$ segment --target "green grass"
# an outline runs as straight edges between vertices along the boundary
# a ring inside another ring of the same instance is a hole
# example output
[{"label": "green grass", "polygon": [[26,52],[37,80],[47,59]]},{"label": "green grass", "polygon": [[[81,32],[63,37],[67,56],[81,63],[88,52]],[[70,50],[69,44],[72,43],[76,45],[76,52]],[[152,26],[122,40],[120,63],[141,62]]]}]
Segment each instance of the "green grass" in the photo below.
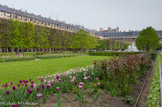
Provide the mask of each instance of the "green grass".
[{"label": "green grass", "polygon": [[80,56],[78,57],[69,57],[65,58],[47,59],[40,60],[34,61],[36,60],[26,61],[11,62],[5,63],[0,63],[0,84],[3,83],[10,82],[12,81],[17,83],[20,80],[28,79],[30,78],[34,80],[36,80],[37,77],[44,76],[52,74],[59,72],[62,72],[68,70],[72,68],[82,67],[86,67],[88,65],[92,65],[94,60],[101,60],[111,58],[107,56]]}]

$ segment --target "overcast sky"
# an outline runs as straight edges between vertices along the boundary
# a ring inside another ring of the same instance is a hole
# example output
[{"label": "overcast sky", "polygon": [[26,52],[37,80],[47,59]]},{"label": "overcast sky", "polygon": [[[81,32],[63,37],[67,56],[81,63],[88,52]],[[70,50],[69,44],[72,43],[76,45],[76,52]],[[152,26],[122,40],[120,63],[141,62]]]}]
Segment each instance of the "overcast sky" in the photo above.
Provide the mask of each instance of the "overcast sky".
[{"label": "overcast sky", "polygon": [[157,30],[162,30],[162,0],[0,0],[0,4],[4,5],[8,5],[10,7],[18,9],[26,10],[31,13],[39,14],[45,17],[50,17],[56,20],[66,21],[68,23],[83,25],[88,28],[99,30],[99,28],[102,28],[107,29],[108,27],[115,28],[118,26],[122,31],[135,30],[141,30],[146,27],[151,26]]}]

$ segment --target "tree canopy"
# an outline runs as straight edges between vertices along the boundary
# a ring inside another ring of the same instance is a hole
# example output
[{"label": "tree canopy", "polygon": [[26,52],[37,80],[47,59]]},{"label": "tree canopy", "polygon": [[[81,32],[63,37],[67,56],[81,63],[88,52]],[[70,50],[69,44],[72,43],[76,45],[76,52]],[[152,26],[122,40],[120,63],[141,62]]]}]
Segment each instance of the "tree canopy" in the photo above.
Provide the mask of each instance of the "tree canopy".
[{"label": "tree canopy", "polygon": [[155,29],[151,27],[147,27],[147,28],[142,30],[139,34],[140,36],[136,38],[136,39],[135,43],[137,48],[139,49],[137,50],[143,50],[149,52],[147,51],[154,50],[158,47],[160,38],[159,38]]},{"label": "tree canopy", "polygon": [[81,30],[77,32],[73,40],[72,44],[72,48],[77,49],[91,49],[95,48],[97,44],[98,44],[97,39],[92,36],[88,34],[83,30]]}]

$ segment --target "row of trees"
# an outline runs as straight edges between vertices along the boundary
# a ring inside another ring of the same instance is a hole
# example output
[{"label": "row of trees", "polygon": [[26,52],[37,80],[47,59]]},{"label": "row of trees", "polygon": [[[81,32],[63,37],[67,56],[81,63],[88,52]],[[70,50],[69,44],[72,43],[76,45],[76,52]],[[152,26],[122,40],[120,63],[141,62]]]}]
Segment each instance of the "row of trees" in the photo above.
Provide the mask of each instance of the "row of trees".
[{"label": "row of trees", "polygon": [[34,48],[38,50],[48,48],[62,48],[60,49],[70,48],[74,37],[75,35],[75,33],[69,32],[51,28],[45,26],[33,25],[33,23],[25,22],[21,22],[13,20],[0,19],[0,47],[1,47],[5,50],[7,50],[9,48],[11,48],[19,50],[19,48],[23,49]]},{"label": "row of trees", "polygon": [[116,50],[123,49],[127,49],[129,45],[129,43],[125,43],[121,42],[108,39],[99,40],[95,38],[89,34],[85,32],[82,30],[81,30],[77,32],[72,43],[72,48],[77,49],[101,49]]},{"label": "row of trees", "polygon": [[119,49],[123,50],[128,48],[129,44],[129,43],[120,42],[118,41],[114,41],[110,39],[106,39],[102,40],[99,40],[99,44],[101,44],[97,46],[97,49],[104,49],[115,50],[119,50]]},{"label": "row of trees", "polygon": [[66,31],[50,28],[45,26],[33,25],[33,23],[27,22],[21,22],[13,20],[1,19],[0,22],[0,47],[3,48],[4,51],[10,49],[15,49],[16,53],[17,52],[21,49],[22,52],[25,48],[26,51],[31,48],[33,48],[37,50],[38,51],[46,49],[52,50],[50,49],[59,49],[63,50],[70,49],[78,50],[93,49],[97,48],[98,49],[123,49],[127,48],[127,44],[116,41],[108,40],[99,40],[95,38],[89,34],[82,30],[81,30],[76,33],[74,33]]}]

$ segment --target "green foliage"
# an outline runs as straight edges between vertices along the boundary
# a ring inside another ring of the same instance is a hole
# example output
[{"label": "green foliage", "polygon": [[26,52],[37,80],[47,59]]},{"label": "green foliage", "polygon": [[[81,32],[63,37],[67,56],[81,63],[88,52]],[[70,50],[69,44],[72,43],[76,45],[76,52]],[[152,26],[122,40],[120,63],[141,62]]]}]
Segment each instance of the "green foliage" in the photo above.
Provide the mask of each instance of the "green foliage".
[{"label": "green foliage", "polygon": [[100,94],[98,90],[97,92],[93,97],[94,101],[98,101],[97,100]]},{"label": "green foliage", "polygon": [[97,47],[96,46],[98,45],[98,40],[92,36],[90,35],[88,35],[89,45],[89,49],[93,49]]},{"label": "green foliage", "polygon": [[105,49],[114,50],[123,49],[127,49],[129,45],[129,43],[120,42],[118,41],[114,41],[109,39],[105,39],[103,40],[99,40],[99,46],[98,44],[96,48],[99,49]]},{"label": "green foliage", "polygon": [[94,63],[94,67],[99,71],[102,76],[101,80],[107,81],[106,86],[105,86],[107,90],[109,90],[112,96],[116,95],[120,95],[124,96],[129,95],[132,91],[131,83],[132,84],[136,82],[141,76],[147,68],[147,66],[145,66],[149,64],[149,57],[148,55],[144,55],[141,54],[137,55],[130,55],[124,56],[112,57],[114,58],[110,60],[96,61]]},{"label": "green foliage", "polygon": [[142,52],[107,52],[103,51],[105,52],[100,51],[94,52],[90,51],[89,54],[89,55],[96,56],[114,56],[125,55],[129,55],[138,54]]},{"label": "green foliage", "polygon": [[124,50],[129,48],[127,47],[131,44],[127,43],[123,43],[122,46],[123,51]]},{"label": "green foliage", "polygon": [[21,23],[21,29],[20,27],[21,31],[20,30],[21,34],[22,36],[23,34],[24,39],[23,44],[23,48],[30,48],[34,47],[35,32],[34,25],[32,23],[26,22],[25,23]]},{"label": "green foliage", "polygon": [[87,92],[89,96],[91,96],[95,90],[94,88],[89,88],[85,91]]},{"label": "green foliage", "polygon": [[139,50],[143,50],[147,51],[147,52],[151,50],[151,49],[154,50],[158,47],[160,38],[158,36],[156,30],[151,27],[146,27],[148,28],[144,29],[140,32],[140,36],[136,38],[136,39],[135,43],[137,47]]},{"label": "green foliage", "polygon": [[150,54],[151,60],[152,60],[156,59],[157,55],[157,52],[156,51],[152,51],[148,54]]},{"label": "green foliage", "polygon": [[81,30],[77,32],[75,36],[72,44],[72,48],[77,49],[88,49],[89,42],[88,39],[88,34],[83,30]]},{"label": "green foliage", "polygon": [[17,21],[12,20],[11,24],[10,33],[10,37],[11,47],[14,48],[22,48],[23,46],[23,40],[25,39],[24,35],[21,35],[20,30],[21,32],[20,26],[20,22],[16,20]]},{"label": "green foliage", "polygon": [[124,102],[129,103],[133,105],[135,103],[133,98],[132,97],[127,95],[127,97],[126,95],[123,101],[126,101]]},{"label": "green foliage", "polygon": [[160,107],[160,82],[159,67],[159,61],[160,59],[162,65],[162,61],[161,56],[158,56],[156,59],[156,65],[154,69],[154,74],[152,80],[152,84],[150,88],[150,90],[147,101],[147,107]]},{"label": "green foliage", "polygon": [[97,44],[97,39],[96,39],[90,35],[85,32],[84,30],[81,30],[77,32],[72,43],[71,47],[75,49],[91,49],[95,48],[98,43]]}]

